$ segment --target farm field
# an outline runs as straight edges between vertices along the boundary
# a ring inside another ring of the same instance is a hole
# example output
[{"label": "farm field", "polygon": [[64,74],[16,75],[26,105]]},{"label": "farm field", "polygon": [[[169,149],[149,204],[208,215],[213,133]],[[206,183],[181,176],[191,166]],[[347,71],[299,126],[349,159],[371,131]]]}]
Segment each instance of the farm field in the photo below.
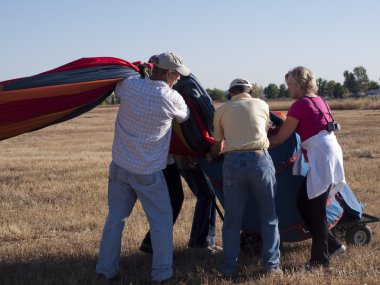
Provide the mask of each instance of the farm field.
[{"label": "farm field", "polygon": [[[107,177],[111,154],[115,118],[117,110],[116,106],[101,106],[73,120],[0,142],[0,284],[101,284],[96,277],[95,268],[102,229],[107,212]],[[310,240],[297,243],[283,243],[281,262],[286,274],[282,277],[260,276],[259,257],[252,253],[242,253],[239,279],[231,281],[223,280],[217,272],[221,253],[214,254],[203,250],[191,250],[187,248],[195,200],[186,185],[184,205],[174,228],[174,265],[183,276],[180,280],[175,280],[172,284],[269,284],[308,284],[312,285],[331,284],[380,284],[380,223],[368,224],[374,233],[370,244],[363,246],[349,246],[345,254],[334,259],[332,273],[320,270],[310,273],[301,268],[309,257]],[[343,149],[347,181],[358,199],[364,204],[366,213],[380,217],[380,110],[333,110],[334,118],[342,124],[343,129],[336,134]],[[151,256],[141,253],[138,249],[148,227],[141,205],[137,203],[124,229],[121,264],[123,281],[119,284],[143,284],[150,282]],[[217,244],[221,245],[221,221],[217,216]]]}]

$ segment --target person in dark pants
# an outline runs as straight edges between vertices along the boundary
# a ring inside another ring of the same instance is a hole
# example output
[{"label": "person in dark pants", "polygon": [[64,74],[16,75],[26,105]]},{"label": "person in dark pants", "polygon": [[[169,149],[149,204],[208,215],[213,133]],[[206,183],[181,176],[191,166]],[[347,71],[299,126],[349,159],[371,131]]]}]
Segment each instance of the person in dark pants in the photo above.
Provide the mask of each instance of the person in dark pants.
[{"label": "person in dark pants", "polygon": [[216,210],[213,203],[214,196],[213,187],[207,175],[202,170],[196,162],[194,158],[186,156],[174,156],[181,175],[184,179],[192,192],[197,198],[194,212],[191,232],[189,242],[188,244],[189,248],[209,248],[212,250],[218,249],[215,243],[215,228]]},{"label": "person in dark pants", "polygon": [[309,229],[312,239],[311,260],[306,264],[306,269],[309,270],[319,266],[328,267],[330,263],[330,258],[345,252],[345,247],[332,235],[327,226],[326,207],[327,199],[341,190],[346,183],[344,172],[342,150],[334,133],[336,125],[327,102],[316,94],[318,90],[315,76],[310,69],[300,66],[289,71],[284,77],[291,97],[296,100],[290,107],[285,121],[277,133],[269,138],[271,148],[281,145],[295,130],[301,137],[301,153],[309,165],[306,181],[300,195],[299,205],[300,211]]},{"label": "person in dark pants", "polygon": [[[175,163],[169,163],[165,169],[163,169],[163,172],[168,188],[169,195],[173,213],[173,226],[176,221],[181,210],[184,198],[184,194],[181,180],[180,173]],[[151,253],[153,252],[150,235],[150,229],[145,236],[141,245],[140,250],[144,252]]]},{"label": "person in dark pants", "polygon": [[[185,156],[176,156],[174,158],[176,163],[168,164],[166,169],[163,170],[168,189],[173,211],[173,225],[175,224],[183,204],[184,194],[181,178],[182,176],[197,199],[189,242],[189,248],[205,248],[210,247],[211,251],[217,249],[215,242],[215,226],[216,212],[211,199],[210,192],[212,185],[208,178],[192,158]],[[149,230],[140,246],[140,250],[147,253],[153,253],[150,237],[150,233]],[[205,187],[209,187],[209,189],[205,189]]]},{"label": "person in dark pants", "polygon": [[308,228],[313,239],[311,254],[311,260],[318,260],[323,261],[328,265],[329,258],[334,256],[340,254],[344,247],[341,243],[328,228],[326,216],[326,206],[330,191],[331,185],[325,193],[313,199],[308,200],[306,185],[306,177],[301,189],[297,203],[298,209],[305,223]]}]

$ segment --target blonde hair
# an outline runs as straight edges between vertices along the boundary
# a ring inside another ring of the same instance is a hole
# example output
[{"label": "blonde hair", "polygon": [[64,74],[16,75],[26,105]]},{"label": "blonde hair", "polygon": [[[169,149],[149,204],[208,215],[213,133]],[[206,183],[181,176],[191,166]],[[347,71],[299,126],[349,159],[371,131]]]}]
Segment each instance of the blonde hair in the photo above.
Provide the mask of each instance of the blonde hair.
[{"label": "blonde hair", "polygon": [[288,79],[288,77],[291,77],[299,87],[302,94],[300,95],[304,95],[308,93],[312,93],[316,94],[318,90],[316,79],[313,72],[309,69],[305,67],[301,66],[298,66],[289,71],[285,76],[285,79]]}]

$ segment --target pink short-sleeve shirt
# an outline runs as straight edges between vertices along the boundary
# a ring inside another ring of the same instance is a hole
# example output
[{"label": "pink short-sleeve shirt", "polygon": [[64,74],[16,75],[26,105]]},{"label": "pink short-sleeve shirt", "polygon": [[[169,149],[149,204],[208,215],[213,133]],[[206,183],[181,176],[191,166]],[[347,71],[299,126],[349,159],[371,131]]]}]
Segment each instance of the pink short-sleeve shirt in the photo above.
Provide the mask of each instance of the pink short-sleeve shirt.
[{"label": "pink short-sleeve shirt", "polygon": [[[321,131],[326,129],[327,123],[332,121],[332,119],[326,104],[319,96],[315,97],[311,97],[307,98],[303,96],[293,103],[289,109],[287,116],[290,116],[299,120],[299,123],[296,131],[300,136],[302,142],[313,136],[317,134]],[[323,114],[315,107],[311,100],[316,104],[323,113]]]}]

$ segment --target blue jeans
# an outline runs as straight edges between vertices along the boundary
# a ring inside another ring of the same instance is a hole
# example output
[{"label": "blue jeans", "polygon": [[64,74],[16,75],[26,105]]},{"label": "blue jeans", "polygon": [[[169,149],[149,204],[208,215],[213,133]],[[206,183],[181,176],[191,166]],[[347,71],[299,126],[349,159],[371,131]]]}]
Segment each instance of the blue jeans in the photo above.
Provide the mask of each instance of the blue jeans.
[{"label": "blue jeans", "polygon": [[[260,218],[262,243],[262,262],[265,269],[268,270],[278,268],[279,264],[280,252],[279,250],[280,240],[278,228],[278,219],[276,215],[274,198],[276,189],[276,182],[274,165],[270,156],[266,150],[259,152],[232,152],[225,155],[223,166],[223,184],[225,216],[222,230],[223,244],[223,249],[221,267],[222,273],[227,276],[231,276],[237,271],[237,262],[240,249],[240,233],[245,207],[258,207]],[[248,193],[252,191],[256,200],[256,205],[246,205]]]},{"label": "blue jeans", "polygon": [[119,264],[122,232],[126,221],[130,215],[138,197],[147,217],[150,227],[153,250],[152,269],[152,280],[159,281],[168,279],[172,277],[173,249],[173,227],[172,208],[170,202],[167,186],[163,174],[161,170],[149,175],[141,175],[133,174],[112,162],[110,166],[108,186],[108,202],[109,212],[104,227],[99,252],[99,258],[96,267],[96,272],[110,278],[116,275],[119,269]]},{"label": "blue jeans", "polygon": [[191,232],[189,242],[189,247],[196,248],[203,248],[211,245],[215,245],[215,208],[211,199],[214,199],[213,194],[213,189],[208,177],[203,172],[199,166],[194,169],[187,169],[179,170],[183,178],[184,178],[192,192],[197,197],[194,213]]}]

